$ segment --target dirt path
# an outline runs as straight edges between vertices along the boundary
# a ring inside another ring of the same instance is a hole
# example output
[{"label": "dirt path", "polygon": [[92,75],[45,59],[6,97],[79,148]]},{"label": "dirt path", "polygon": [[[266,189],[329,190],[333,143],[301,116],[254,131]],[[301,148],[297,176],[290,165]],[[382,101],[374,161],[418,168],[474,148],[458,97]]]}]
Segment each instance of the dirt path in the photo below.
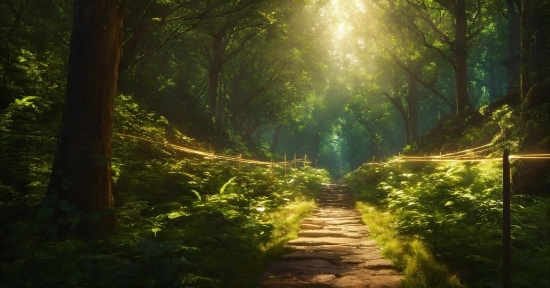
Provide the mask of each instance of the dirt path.
[{"label": "dirt path", "polygon": [[353,201],[342,185],[323,185],[318,202],[319,206],[310,217],[304,219],[298,238],[287,242],[287,246],[293,248],[294,252],[282,256],[280,261],[272,263],[264,272],[260,280],[259,288],[268,287],[342,287],[351,288],[358,287],[383,288],[398,287],[402,277],[393,269],[390,261],[382,258],[374,240],[367,239],[368,233],[367,227],[362,223],[360,214],[354,207]]}]

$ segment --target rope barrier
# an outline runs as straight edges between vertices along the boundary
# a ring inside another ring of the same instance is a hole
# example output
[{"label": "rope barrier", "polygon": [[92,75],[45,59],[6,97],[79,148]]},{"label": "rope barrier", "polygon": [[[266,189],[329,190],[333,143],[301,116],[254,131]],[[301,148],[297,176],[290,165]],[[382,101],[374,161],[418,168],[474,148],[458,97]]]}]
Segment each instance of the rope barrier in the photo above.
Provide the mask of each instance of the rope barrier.
[{"label": "rope barrier", "polygon": [[192,154],[203,156],[207,159],[209,159],[212,161],[215,159],[229,161],[235,161],[243,164],[264,165],[268,166],[275,165],[275,166],[282,165],[290,165],[297,162],[309,163],[306,158],[302,159],[295,159],[291,161],[273,162],[262,161],[250,159],[245,159],[240,156],[232,156],[220,154],[216,154],[213,152],[209,152],[198,150],[193,149],[186,147],[176,145],[166,142],[155,141],[150,139],[145,138],[121,133],[116,133],[112,133],[122,138],[131,138],[163,146],[172,148],[176,150]]},{"label": "rope barrier", "polygon": [[[374,155],[373,162],[365,163],[365,165],[385,165],[395,163],[414,162],[489,162],[500,161],[503,159],[494,157],[472,156],[473,155],[496,149],[506,142],[501,142],[497,144],[490,143],[470,149],[434,156],[402,156],[401,153],[394,159],[384,162],[374,162]],[[296,159],[279,162],[267,161],[262,161],[250,159],[244,159],[241,155],[237,156],[232,156],[220,154],[215,154],[213,151],[209,152],[198,150],[176,145],[166,142],[161,142],[137,136],[120,133],[113,133],[121,138],[131,138],[156,144],[172,148],[179,151],[202,156],[212,161],[216,159],[228,161],[235,161],[242,164],[263,165],[269,166],[273,165],[277,166],[280,165],[284,166],[288,165],[297,167],[296,163],[304,163],[304,167],[311,162],[307,160],[306,156],[302,159]],[[535,159],[544,160],[550,159],[550,154],[546,153],[540,153],[538,154],[517,154],[509,155],[510,160],[520,159],[531,160]]]},{"label": "rope barrier", "polygon": [[[497,149],[506,142],[501,142],[497,144],[487,144],[477,147],[456,152],[433,156],[403,156],[399,152],[399,156],[389,161],[376,163],[373,155],[373,162],[364,163],[367,165],[385,165],[394,163],[398,163],[400,167],[402,162],[488,162],[501,161],[502,159],[498,157],[476,156],[474,155],[479,153]],[[541,153],[537,154],[515,154],[507,156],[511,160],[519,159],[532,160],[546,160],[550,159],[550,154],[546,153]]]}]

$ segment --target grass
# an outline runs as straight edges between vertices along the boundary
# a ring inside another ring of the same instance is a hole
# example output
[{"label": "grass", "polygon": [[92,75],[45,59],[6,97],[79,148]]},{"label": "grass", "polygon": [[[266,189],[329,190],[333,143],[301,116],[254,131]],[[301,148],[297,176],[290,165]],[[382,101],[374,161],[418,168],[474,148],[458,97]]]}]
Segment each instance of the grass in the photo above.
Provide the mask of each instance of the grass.
[{"label": "grass", "polygon": [[424,243],[419,239],[400,236],[394,228],[395,220],[389,212],[383,212],[374,207],[359,201],[356,208],[362,213],[362,219],[368,226],[372,238],[375,239],[382,248],[382,255],[392,261],[397,268],[403,272],[404,278],[400,288],[465,288],[455,276],[451,275],[443,265],[439,264]]},{"label": "grass", "polygon": [[289,240],[297,238],[300,227],[301,220],[310,214],[316,206],[315,202],[311,200],[307,201],[297,201],[292,203],[273,213],[266,215],[266,220],[272,223],[275,227],[271,240],[264,247],[264,249],[268,249],[271,247],[276,246],[280,243],[284,243]]}]

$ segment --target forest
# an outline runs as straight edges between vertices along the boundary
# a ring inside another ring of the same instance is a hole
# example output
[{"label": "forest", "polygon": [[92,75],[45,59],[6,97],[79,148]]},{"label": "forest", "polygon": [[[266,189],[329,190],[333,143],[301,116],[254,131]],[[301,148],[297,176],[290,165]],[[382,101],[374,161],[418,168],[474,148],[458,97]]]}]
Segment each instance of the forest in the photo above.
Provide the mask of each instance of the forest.
[{"label": "forest", "polygon": [[[239,0],[0,0],[0,287],[257,287],[263,270],[290,250],[284,243],[298,237],[302,221],[316,209],[322,182],[346,185],[371,237],[404,278],[399,287],[452,288],[550,287],[550,0]],[[509,204],[502,198],[508,184],[512,187]],[[511,229],[510,242],[503,241],[507,224]],[[512,260],[502,260],[507,246]],[[508,160],[512,170],[502,169]],[[511,215],[508,225],[502,213]]]}]

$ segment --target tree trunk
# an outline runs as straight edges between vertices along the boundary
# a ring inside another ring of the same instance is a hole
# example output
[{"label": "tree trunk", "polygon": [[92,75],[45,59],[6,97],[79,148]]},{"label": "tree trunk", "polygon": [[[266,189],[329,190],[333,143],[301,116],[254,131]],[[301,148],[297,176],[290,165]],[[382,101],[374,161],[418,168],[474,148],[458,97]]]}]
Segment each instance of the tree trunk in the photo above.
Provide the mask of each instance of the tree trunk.
[{"label": "tree trunk", "polygon": [[[372,132],[370,133],[369,134],[370,142],[369,149],[370,151],[372,156],[376,158],[381,156],[379,152],[378,145],[377,137],[377,133],[373,132]],[[375,161],[377,160],[375,159],[374,159]]]},{"label": "tree trunk", "polygon": [[408,92],[406,102],[407,100],[408,112],[408,124],[409,128],[408,131],[409,135],[408,137],[408,144],[414,143],[418,141],[418,83],[414,77],[410,76],[408,80]]},{"label": "tree trunk", "polygon": [[229,25],[227,22],[225,25],[220,28],[216,34],[212,35],[211,52],[212,53],[210,61],[211,61],[210,66],[208,70],[208,87],[207,91],[208,95],[209,110],[209,114],[210,120],[214,120],[215,124],[218,125],[217,113],[218,95],[219,95],[218,90],[220,79],[220,74],[222,70],[224,63],[224,53],[226,50],[228,42],[223,39],[227,33]]},{"label": "tree trunk", "polygon": [[251,137],[252,136],[254,131],[259,127],[260,123],[259,121],[255,121],[250,127],[248,127],[246,131],[242,137],[242,140],[246,142],[250,141]]},{"label": "tree trunk", "polygon": [[468,28],[466,16],[466,5],[465,0],[458,0],[454,6],[455,26],[455,37],[453,45],[455,80],[455,86],[457,115],[462,115],[470,105],[468,97],[467,63],[467,49],[466,45],[468,40],[467,35]]},{"label": "tree trunk", "polygon": [[[549,85],[542,82],[550,77],[550,25],[547,18],[550,17],[550,4],[546,1],[522,0],[521,26],[521,82],[520,87],[523,106],[523,112],[535,106],[544,101],[548,102],[548,91],[542,88]],[[530,91],[537,83],[542,83],[536,86],[541,88]],[[522,112],[522,122],[527,121]]]},{"label": "tree trunk", "polygon": [[[79,211],[86,213],[99,211],[106,206],[114,206],[114,199],[111,189],[111,141],[114,122],[114,99],[116,91],[123,30],[122,31],[123,10],[119,0],[97,0],[93,1],[75,0],[73,27],[71,38],[70,55],[66,99],[52,171],[47,194],[57,194],[59,199],[75,205]],[[76,226],[78,234],[88,234],[94,231],[112,228],[115,218],[110,216],[101,218],[95,227],[87,218],[82,218]],[[63,216],[63,211],[56,211],[57,216]]]},{"label": "tree trunk", "polygon": [[506,0],[507,8],[507,12],[506,17],[508,20],[508,38],[507,73],[508,91],[518,87],[520,75],[520,45],[521,41],[520,34],[520,19],[518,14],[516,10],[515,0]]},{"label": "tree trunk", "polygon": [[275,129],[274,132],[270,149],[271,152],[274,153],[276,148],[277,148],[278,144],[278,140],[282,126],[280,123]]},{"label": "tree trunk", "polygon": [[212,61],[211,66],[208,71],[208,87],[207,94],[208,92],[209,114],[209,120],[213,120],[216,121],[218,96],[218,91],[219,77],[222,67],[222,61],[221,57],[214,56],[214,58]]}]

